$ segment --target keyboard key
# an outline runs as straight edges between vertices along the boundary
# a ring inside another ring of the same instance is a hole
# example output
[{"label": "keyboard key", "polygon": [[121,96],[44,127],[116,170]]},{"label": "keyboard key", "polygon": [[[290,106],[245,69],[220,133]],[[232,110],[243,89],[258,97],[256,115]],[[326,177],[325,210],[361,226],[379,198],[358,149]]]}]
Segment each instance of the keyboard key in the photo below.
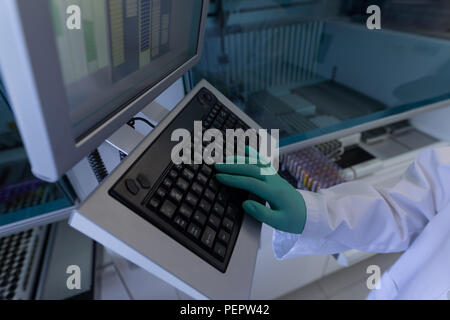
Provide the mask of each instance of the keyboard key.
[{"label": "keyboard key", "polygon": [[135,182],[135,181],[131,179],[127,179],[125,182],[125,185],[127,189],[131,194],[136,195],[139,193],[139,188]]},{"label": "keyboard key", "polygon": [[148,202],[147,207],[150,209],[157,209],[159,206],[161,202],[157,198],[153,198]]},{"label": "keyboard key", "polygon": [[182,164],[176,164],[178,165],[174,165],[173,168],[175,171],[178,176],[178,172],[179,172],[184,168]]},{"label": "keyboard key", "polygon": [[194,173],[197,172],[200,167],[200,165],[198,164],[192,164],[187,166],[190,170],[194,172]]},{"label": "keyboard key", "polygon": [[156,194],[161,198],[165,198],[166,194],[167,194],[167,190],[161,187],[156,191]]},{"label": "keyboard key", "polygon": [[215,197],[215,194],[211,189],[207,189],[204,194],[204,198],[211,202],[213,202]]},{"label": "keyboard key", "polygon": [[137,178],[137,180],[141,187],[145,189],[149,189],[151,187],[151,183],[150,182],[145,175],[141,174],[139,174]]},{"label": "keyboard key", "polygon": [[187,224],[186,220],[185,220],[180,216],[176,216],[174,220],[174,221],[177,226],[178,227],[184,230],[185,228],[186,230]]},{"label": "keyboard key", "polygon": [[188,204],[192,206],[194,209],[197,204],[199,199],[196,195],[191,192],[189,192],[186,197],[185,199]]},{"label": "keyboard key", "polygon": [[207,200],[203,199],[200,201],[199,208],[202,209],[205,213],[209,213],[210,209],[211,209],[211,205]]},{"label": "keyboard key", "polygon": [[209,92],[205,91],[206,92],[202,92],[200,96],[206,103],[210,103],[212,102],[214,98],[213,97]]},{"label": "keyboard key", "polygon": [[221,220],[220,217],[217,216],[213,214],[209,217],[208,222],[208,223],[216,229],[218,229],[220,225]]},{"label": "keyboard key", "polygon": [[193,213],[193,211],[188,205],[184,204],[183,203],[179,209],[179,213],[184,217],[189,220]]},{"label": "keyboard key", "polygon": [[229,129],[233,129],[233,125],[230,125],[229,122],[226,122],[223,127],[225,130],[225,134],[226,132],[226,130]]},{"label": "keyboard key", "polygon": [[213,170],[210,166],[204,165],[203,165],[200,170],[205,176],[209,177],[213,171]]},{"label": "keyboard key", "polygon": [[221,129],[222,125],[220,122],[221,121],[218,121],[217,119],[213,122],[212,127],[216,129]]},{"label": "keyboard key", "polygon": [[162,184],[166,189],[170,189],[172,185],[173,181],[173,180],[169,178],[165,178]]},{"label": "keyboard key", "polygon": [[194,214],[192,219],[201,226],[204,226],[206,222],[207,218],[207,216],[198,210],[196,210]]},{"label": "keyboard key", "polygon": [[226,247],[219,243],[215,243],[217,244],[214,247],[214,253],[222,259],[225,257],[226,251]]},{"label": "keyboard key", "polygon": [[199,239],[199,238],[201,234],[201,228],[200,228],[194,223],[190,223],[187,230],[188,234],[189,234],[194,237],[194,238]]},{"label": "keyboard key", "polygon": [[222,224],[223,224],[224,228],[228,230],[228,231],[232,231],[233,225],[234,227],[234,222],[229,219],[230,218],[225,217]]},{"label": "keyboard key", "polygon": [[199,173],[197,177],[197,181],[202,185],[206,185],[206,184],[208,180],[208,178],[204,175],[201,173]]},{"label": "keyboard key", "polygon": [[227,245],[228,245],[228,243],[230,239],[230,234],[224,230],[222,228],[219,232],[218,237],[219,240],[223,243]]},{"label": "keyboard key", "polygon": [[176,186],[182,190],[183,191],[187,191],[187,190],[189,187],[189,183],[184,179],[180,177],[176,182]]},{"label": "keyboard key", "polygon": [[236,123],[237,119],[234,115],[230,115],[229,119],[233,124]]},{"label": "keyboard key", "polygon": [[216,231],[215,231],[211,228],[207,226],[205,229],[205,230],[201,239],[201,242],[206,246],[209,248],[212,248],[213,246],[214,240],[216,236]]},{"label": "keyboard key", "polygon": [[199,184],[196,182],[195,181],[192,185],[191,189],[196,193],[196,194],[201,195],[201,194],[203,191],[203,187]]},{"label": "keyboard key", "polygon": [[235,220],[238,214],[238,211],[234,206],[230,205],[229,205],[226,210],[226,215],[230,217],[230,218],[234,220],[234,218]]},{"label": "keyboard key", "polygon": [[216,119],[216,120],[220,125],[222,127],[226,119],[220,115],[220,112],[219,114]]},{"label": "keyboard key", "polygon": [[219,189],[219,184],[217,180],[215,179],[211,179],[208,186],[209,186],[210,189],[216,194]]},{"label": "keyboard key", "polygon": [[223,216],[225,210],[223,206],[221,204],[217,203],[215,203],[213,207],[213,213],[214,213],[221,217]]},{"label": "keyboard key", "polygon": [[217,194],[217,198],[216,201],[217,201],[223,205],[225,205],[227,201],[228,197],[225,191],[225,189],[223,189]]},{"label": "keyboard key", "polygon": [[219,113],[218,117],[219,116],[220,117],[227,118],[229,114],[228,113],[226,110],[222,109]]},{"label": "keyboard key", "polygon": [[179,190],[175,188],[171,190],[169,196],[174,200],[179,203],[179,201],[180,203],[183,197],[183,193]]},{"label": "keyboard key", "polygon": [[165,200],[163,204],[160,209],[160,212],[169,219],[173,219],[172,218],[177,208],[175,204],[168,200]]},{"label": "keyboard key", "polygon": [[234,128],[234,126],[235,122],[231,121],[231,118],[230,118],[226,121],[225,125],[226,129],[230,129]]},{"label": "keyboard key", "polygon": [[182,171],[182,176],[188,180],[188,181],[192,181],[194,178],[194,172],[193,172],[190,170],[186,168]]},{"label": "keyboard key", "polygon": [[175,180],[178,176],[178,171],[174,169],[173,169],[169,171],[169,177]]}]

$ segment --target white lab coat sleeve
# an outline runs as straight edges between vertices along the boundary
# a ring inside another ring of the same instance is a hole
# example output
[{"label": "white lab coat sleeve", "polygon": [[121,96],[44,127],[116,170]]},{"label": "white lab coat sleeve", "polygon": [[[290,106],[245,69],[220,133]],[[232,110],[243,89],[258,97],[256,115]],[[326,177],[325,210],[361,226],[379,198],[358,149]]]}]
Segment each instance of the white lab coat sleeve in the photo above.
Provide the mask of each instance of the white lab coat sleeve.
[{"label": "white lab coat sleeve", "polygon": [[274,230],[273,239],[273,247],[275,255],[278,259],[282,259],[309,254],[330,254],[342,252],[351,249],[378,253],[402,251],[406,249],[434,216],[447,205],[450,198],[450,147],[436,149],[429,149],[420,154],[403,175],[400,181],[392,188],[376,188],[364,182],[358,181],[344,183],[316,193],[304,191],[299,191],[305,199],[307,210],[307,218],[304,230],[301,235],[297,235]]}]

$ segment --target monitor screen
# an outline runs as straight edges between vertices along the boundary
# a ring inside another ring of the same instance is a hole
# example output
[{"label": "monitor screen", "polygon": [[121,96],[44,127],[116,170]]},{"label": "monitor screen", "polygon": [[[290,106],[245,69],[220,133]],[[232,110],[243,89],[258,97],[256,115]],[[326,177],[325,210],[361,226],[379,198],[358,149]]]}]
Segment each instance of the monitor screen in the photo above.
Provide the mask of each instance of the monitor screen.
[{"label": "monitor screen", "polygon": [[[110,117],[162,80],[190,59],[196,55],[198,44],[203,2],[199,0],[67,0],[49,0],[53,22],[53,27],[68,104],[70,108],[70,116],[74,138],[80,140]],[[68,18],[67,7],[74,4],[79,5],[81,28],[69,29],[66,23]]]}]

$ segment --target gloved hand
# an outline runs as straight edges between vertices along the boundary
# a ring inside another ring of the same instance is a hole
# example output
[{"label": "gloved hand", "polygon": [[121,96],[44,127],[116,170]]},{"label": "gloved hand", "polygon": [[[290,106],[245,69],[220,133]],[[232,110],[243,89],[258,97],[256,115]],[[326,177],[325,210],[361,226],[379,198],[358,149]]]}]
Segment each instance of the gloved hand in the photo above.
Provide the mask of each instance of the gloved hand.
[{"label": "gloved hand", "polygon": [[[265,168],[266,172],[268,168],[262,164],[261,157],[253,148],[246,147],[246,157],[244,158],[237,156],[231,158],[227,158],[224,164],[216,164],[215,167],[220,173],[216,175],[217,180],[222,183],[231,187],[247,190],[252,193],[267,201],[271,208],[257,202],[250,200],[245,201],[242,206],[244,210],[256,219],[273,227],[279,230],[291,233],[299,234],[303,231],[306,221],[306,206],[303,198],[299,192],[284,179],[276,173],[276,170],[270,166],[271,175],[263,175],[260,168]],[[250,164],[250,158],[252,158],[256,164]],[[240,163],[245,163],[239,165],[237,159],[241,159]]]}]

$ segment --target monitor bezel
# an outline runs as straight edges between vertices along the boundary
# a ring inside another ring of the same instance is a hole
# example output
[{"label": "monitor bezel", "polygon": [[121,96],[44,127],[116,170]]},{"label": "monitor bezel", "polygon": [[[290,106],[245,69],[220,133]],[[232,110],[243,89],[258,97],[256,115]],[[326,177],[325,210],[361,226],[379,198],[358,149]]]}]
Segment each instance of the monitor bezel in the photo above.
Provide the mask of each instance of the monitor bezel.
[{"label": "monitor bezel", "polygon": [[[55,181],[101,144],[131,118],[150,103],[198,62],[201,58],[209,0],[197,0],[202,2],[202,10],[196,54],[151,88],[146,91],[132,102],[117,111],[79,140],[74,135],[70,115],[57,49],[53,33],[51,14],[48,0],[2,0],[0,4],[0,28],[3,40],[0,46],[0,62],[5,84],[24,144],[35,176],[46,181]],[[56,109],[56,104],[62,107]]]}]

